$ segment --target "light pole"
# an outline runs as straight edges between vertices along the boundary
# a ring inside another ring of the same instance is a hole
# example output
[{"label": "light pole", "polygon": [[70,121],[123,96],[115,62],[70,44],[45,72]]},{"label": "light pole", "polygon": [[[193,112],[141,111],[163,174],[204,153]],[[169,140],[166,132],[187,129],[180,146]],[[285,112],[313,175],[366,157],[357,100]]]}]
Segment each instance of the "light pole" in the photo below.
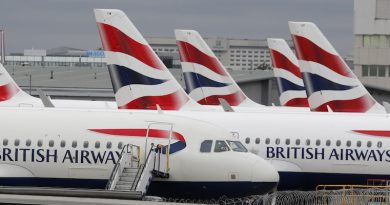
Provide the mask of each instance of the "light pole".
[{"label": "light pole", "polygon": [[31,96],[32,84],[32,75],[30,74],[25,74],[25,76],[29,76],[29,93]]}]

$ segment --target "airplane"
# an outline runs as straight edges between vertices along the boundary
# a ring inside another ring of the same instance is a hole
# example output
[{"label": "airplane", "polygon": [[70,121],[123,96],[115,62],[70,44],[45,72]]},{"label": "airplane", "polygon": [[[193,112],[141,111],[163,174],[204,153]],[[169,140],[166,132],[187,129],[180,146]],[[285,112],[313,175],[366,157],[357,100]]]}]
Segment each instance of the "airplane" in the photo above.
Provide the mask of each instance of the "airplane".
[{"label": "airplane", "polygon": [[276,79],[279,93],[279,98],[281,106],[304,107],[309,107],[305,88],[300,71],[298,61],[295,55],[290,48],[287,43],[284,39],[268,38],[267,41],[270,52],[270,55],[272,62],[274,74]]},{"label": "airplane", "polygon": [[187,92],[191,98],[200,104],[205,105],[220,105],[219,98],[225,99],[231,106],[256,107],[265,106],[256,103],[247,97],[211,50],[197,31],[191,30],[175,30],[175,34],[177,45],[179,49],[180,59]]},{"label": "airplane", "polygon": [[[174,116],[168,114],[146,113],[136,113],[124,110],[91,110],[3,107],[0,111],[2,128],[0,132],[0,141],[2,145],[0,149],[0,186],[35,186],[104,189],[110,178],[110,175],[117,161],[122,167],[122,153],[134,147],[139,148],[131,157],[137,157],[138,162],[145,164],[145,169],[160,161],[147,161],[154,158],[149,153],[154,153],[157,147],[152,145],[163,144],[161,159],[167,159],[161,163],[166,164],[165,171],[170,176],[164,178],[154,177],[149,187],[147,195],[180,198],[217,198],[223,195],[234,197],[263,194],[272,190],[277,184],[279,177],[277,171],[265,160],[247,151],[243,145],[233,137],[231,133],[217,126],[190,118]],[[16,129],[15,125],[23,125],[20,129]]]},{"label": "airplane", "polygon": [[299,63],[306,90],[311,111],[326,112],[330,111],[335,112],[352,112],[375,113],[386,113],[384,107],[377,102],[370,94],[355,75],[316,25],[310,22],[289,22],[289,26]]},{"label": "airplane", "polygon": [[[390,152],[386,149],[390,144],[387,136],[390,136],[390,122],[387,115],[381,114],[304,112],[277,112],[271,109],[264,109],[260,112],[227,112],[196,110],[183,110],[181,101],[175,102],[175,98],[171,98],[169,102],[160,101],[167,104],[178,105],[176,109],[171,109],[163,112],[179,116],[186,116],[221,126],[232,133],[238,139],[245,144],[250,151],[270,161],[273,166],[278,170],[280,177],[278,190],[289,190],[293,189],[314,190],[318,184],[341,184],[356,183],[365,184],[368,179],[377,178],[390,178],[390,171],[386,162],[390,160]],[[100,9],[94,11],[104,49],[109,51],[109,67],[121,67],[121,73],[125,77],[116,76],[116,79],[135,78],[128,70],[135,69],[143,73],[151,73],[158,69],[146,65],[145,59],[155,63],[160,61],[154,54],[143,37],[123,12],[119,10]],[[152,84],[143,82],[143,75],[136,75],[138,81],[127,81],[115,82],[115,78],[112,78],[114,84],[120,85],[122,82],[123,87],[118,86],[115,91],[117,99],[127,103],[137,99],[130,92],[141,92],[147,88],[148,93],[142,93],[144,99],[156,89],[155,93],[168,93],[168,91]],[[155,101],[144,101],[144,110],[153,109],[153,103],[160,103],[159,96],[152,96]],[[136,46],[130,46],[124,42],[137,42]],[[126,92],[123,96],[118,90],[126,88]],[[175,87],[172,91],[181,92],[179,87]],[[119,45],[126,50],[113,47]],[[141,66],[136,68],[132,65]],[[137,58],[133,57],[135,53]]]},{"label": "airplane", "polygon": [[249,99],[236,83],[227,70],[217,58],[198,32],[193,30],[180,30],[176,29],[175,32],[176,39],[179,50],[180,58],[187,90],[191,98],[203,105],[218,105],[221,98],[227,101],[234,111],[241,112],[260,112],[264,109],[272,109],[276,111],[280,110],[296,112],[297,111],[307,111],[307,109],[299,106],[295,107],[272,107],[259,104]]},{"label": "airplane", "polygon": [[[348,184],[352,183],[366,184],[367,180],[379,178],[390,178],[387,162],[390,161],[390,153],[387,149],[390,143],[386,136],[390,136],[390,123],[387,115],[382,114],[350,113],[294,112],[277,112],[271,109],[265,109],[260,112],[245,113],[241,112],[196,111],[189,110],[172,109],[164,112],[174,115],[187,116],[218,125],[233,133],[235,137],[245,144],[250,151],[270,161],[273,166],[279,171],[280,179],[278,190],[285,190],[297,189],[306,190],[314,190],[318,184]],[[128,49],[135,49],[127,54],[118,49],[106,49],[111,48],[109,44],[118,45],[117,39],[132,41],[143,42],[142,49],[147,44],[138,31],[124,13],[119,10],[94,10],[99,29],[106,28],[106,24],[115,28],[115,33],[111,33],[107,30],[100,32],[104,49],[112,52],[110,56],[115,57],[120,56],[121,58],[107,59],[111,63],[116,63],[125,68],[123,64],[132,65],[141,65],[144,73],[151,69],[156,69],[145,66],[143,54],[151,53],[133,46],[120,45]],[[126,85],[131,86],[133,93],[138,87],[147,86],[140,82],[134,83],[127,81]],[[119,96],[118,91],[116,97],[126,102],[126,95]],[[149,55],[149,60],[155,62],[160,60]],[[131,56],[134,52],[138,54],[138,60]],[[153,90],[153,86],[148,86],[148,90]],[[174,99],[168,103],[175,104]],[[122,38],[113,38],[118,35]],[[148,110],[148,105],[143,108]]]},{"label": "airplane", "polygon": [[[20,88],[9,74],[2,64],[0,62],[0,107],[45,107],[44,102],[43,104],[42,99],[31,96]],[[66,100],[54,99],[50,101],[54,107],[65,108],[76,108],[99,109],[117,109],[116,103],[108,101],[99,101],[77,100]]]}]

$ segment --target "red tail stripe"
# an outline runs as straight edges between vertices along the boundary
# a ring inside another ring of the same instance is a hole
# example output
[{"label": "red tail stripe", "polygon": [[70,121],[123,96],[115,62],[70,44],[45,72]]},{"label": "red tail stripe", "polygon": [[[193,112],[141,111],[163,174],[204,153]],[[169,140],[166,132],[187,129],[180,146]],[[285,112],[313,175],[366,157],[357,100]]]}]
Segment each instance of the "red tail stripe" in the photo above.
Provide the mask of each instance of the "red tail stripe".
[{"label": "red tail stripe", "polygon": [[232,94],[226,95],[215,95],[209,96],[198,101],[199,104],[206,105],[220,105],[219,98],[222,98],[226,100],[231,106],[236,106],[242,103],[242,101],[244,101],[246,97],[240,92],[237,92]]},{"label": "red tail stripe", "polygon": [[182,91],[178,91],[167,95],[159,96],[146,96],[138,98],[130,102],[125,105],[117,107],[120,109],[137,109],[152,110],[156,110],[157,108],[156,104],[158,104],[162,110],[178,110],[189,100],[187,96]]},{"label": "red tail stripe", "polygon": [[276,50],[270,49],[270,51],[272,62],[274,68],[278,68],[286,70],[292,73],[297,77],[302,79],[299,67],[298,67],[293,63],[284,55]]},{"label": "red tail stripe", "polygon": [[157,69],[163,70],[165,67],[161,62],[155,55],[153,50],[148,46],[140,43],[131,38],[121,31],[114,27],[110,25],[102,23],[97,23],[104,50],[107,51],[117,52],[124,53],[133,57],[137,59],[145,64]]},{"label": "red tail stripe", "polygon": [[366,112],[376,103],[369,94],[367,94],[363,96],[355,99],[349,100],[338,100],[332,101],[325,103],[318,107],[311,111],[328,112],[327,105],[335,112],[353,112],[362,113]]},{"label": "red tail stripe", "polygon": [[297,107],[309,107],[308,101],[307,98],[295,98],[293,99],[292,99],[288,101],[283,105],[281,106]]},{"label": "red tail stripe", "polygon": [[[150,129],[148,134],[146,129],[88,129],[91,131],[99,133],[112,135],[123,136],[141,136],[146,137],[147,133],[148,135],[149,137],[156,138],[169,138],[169,131],[166,130]],[[185,143],[185,139],[184,138],[181,134],[176,132],[172,132],[172,139],[175,139]]]},{"label": "red tail stripe", "polygon": [[220,63],[217,59],[206,54],[201,51],[195,47],[193,45],[186,42],[181,41],[177,41],[177,44],[179,48],[180,58],[182,62],[187,62],[196,63],[204,66],[216,73],[225,76],[227,75]]},{"label": "red tail stripe", "polygon": [[353,130],[351,131],[363,134],[375,136],[390,137],[390,130]]},{"label": "red tail stripe", "polygon": [[298,59],[302,60],[315,62],[321,64],[339,74],[348,77],[354,77],[351,70],[343,61],[339,56],[330,53],[324,50],[314,43],[307,38],[295,35],[292,35],[297,54]]},{"label": "red tail stripe", "polygon": [[19,90],[17,86],[13,83],[10,83],[0,86],[0,101],[4,101],[8,100],[14,96],[15,94],[19,92]]}]

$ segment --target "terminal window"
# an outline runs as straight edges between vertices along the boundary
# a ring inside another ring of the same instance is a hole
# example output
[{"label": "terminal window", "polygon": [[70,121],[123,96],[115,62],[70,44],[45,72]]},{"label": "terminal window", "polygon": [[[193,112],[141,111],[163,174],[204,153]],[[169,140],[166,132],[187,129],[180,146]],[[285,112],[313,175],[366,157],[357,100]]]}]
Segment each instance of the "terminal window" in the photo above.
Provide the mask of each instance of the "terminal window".
[{"label": "terminal window", "polygon": [[390,19],[390,0],[376,0],[376,7],[375,18],[378,19]]}]

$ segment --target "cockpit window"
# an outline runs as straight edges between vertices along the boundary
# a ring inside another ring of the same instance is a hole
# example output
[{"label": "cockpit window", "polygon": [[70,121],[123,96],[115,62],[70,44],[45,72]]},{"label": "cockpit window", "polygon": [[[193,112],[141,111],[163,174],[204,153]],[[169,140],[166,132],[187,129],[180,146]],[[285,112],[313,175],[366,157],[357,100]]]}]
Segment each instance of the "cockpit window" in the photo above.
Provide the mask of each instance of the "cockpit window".
[{"label": "cockpit window", "polygon": [[242,143],[238,141],[228,141],[230,140],[227,141],[230,147],[231,147],[233,151],[238,152],[248,152],[248,151]]},{"label": "cockpit window", "polygon": [[201,143],[200,152],[211,152],[212,142],[212,140],[206,140]]},{"label": "cockpit window", "polygon": [[226,142],[225,141],[217,140],[215,145],[214,152],[221,152],[228,151],[230,150]]}]

